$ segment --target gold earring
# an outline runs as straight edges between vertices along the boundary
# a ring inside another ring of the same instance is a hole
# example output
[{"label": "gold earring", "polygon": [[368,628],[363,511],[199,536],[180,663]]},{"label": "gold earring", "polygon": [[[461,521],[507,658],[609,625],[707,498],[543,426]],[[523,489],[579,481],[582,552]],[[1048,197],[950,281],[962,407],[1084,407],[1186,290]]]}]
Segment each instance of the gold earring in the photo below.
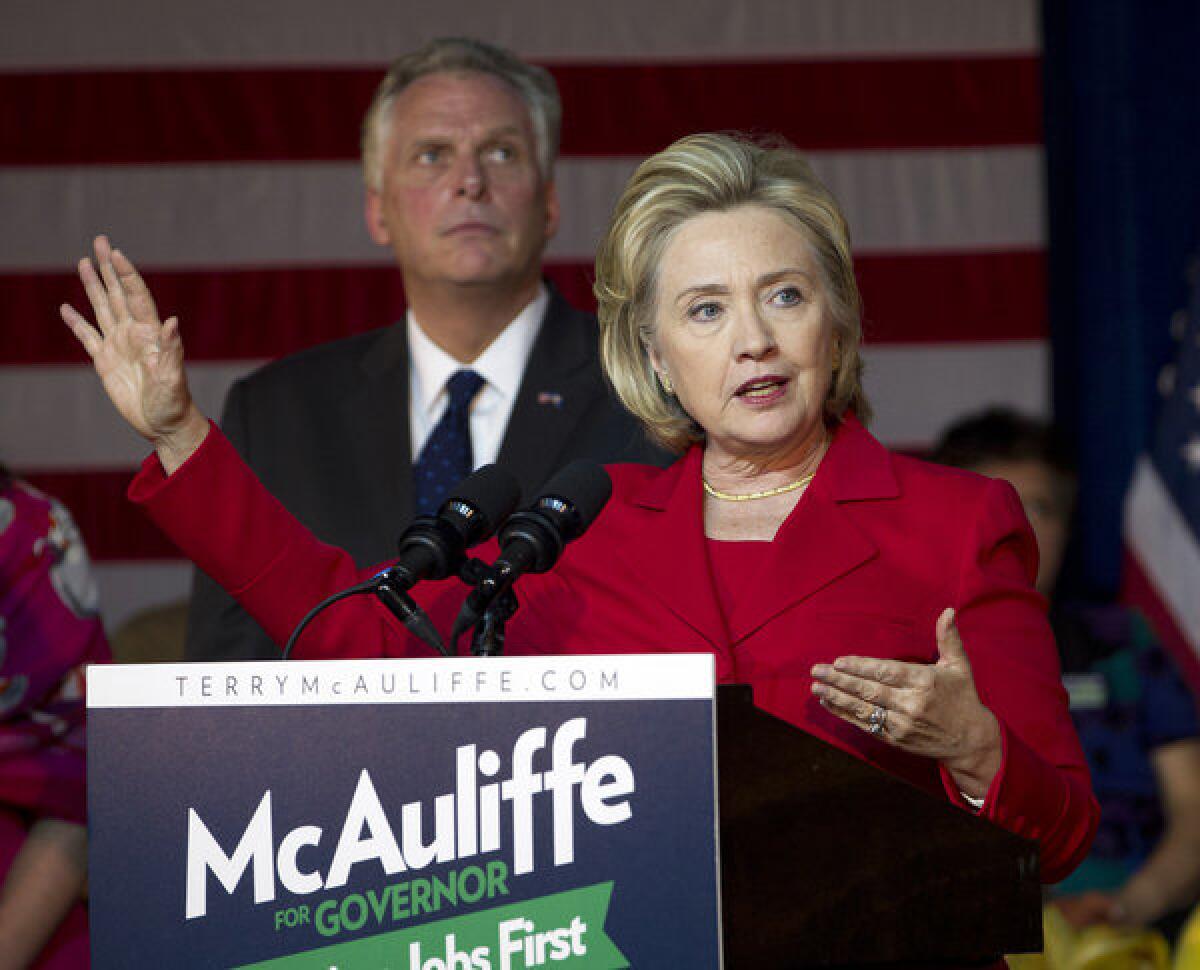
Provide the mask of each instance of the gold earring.
[{"label": "gold earring", "polygon": [[833,350],[832,359],[832,369],[835,374],[837,373],[840,367],[840,346],[835,346]]},{"label": "gold earring", "polygon": [[674,389],[669,377],[665,372],[661,372],[659,375],[660,382],[665,392],[669,395],[674,395]]}]

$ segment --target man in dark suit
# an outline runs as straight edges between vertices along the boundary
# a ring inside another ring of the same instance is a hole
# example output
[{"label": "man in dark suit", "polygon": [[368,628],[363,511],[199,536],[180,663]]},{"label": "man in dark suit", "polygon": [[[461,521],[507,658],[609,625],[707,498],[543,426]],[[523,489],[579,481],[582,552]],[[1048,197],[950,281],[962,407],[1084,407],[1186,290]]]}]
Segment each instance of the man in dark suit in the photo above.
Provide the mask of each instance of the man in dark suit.
[{"label": "man in dark suit", "polygon": [[[375,242],[391,249],[403,278],[409,308],[405,322],[311,349],[273,363],[234,385],[227,400],[221,426],[273,494],[321,539],[347,549],[362,566],[393,557],[396,538],[414,513],[432,511],[453,480],[480,464],[498,460],[516,474],[527,499],[556,468],[575,458],[666,461],[647,445],[635,422],[610,395],[598,367],[595,319],[574,309],[541,279],[542,252],[558,225],[559,208],[553,173],[562,109],[550,74],[490,45],[459,39],[433,42],[393,63],[363,122],[366,227]],[[207,577],[197,572],[189,616],[187,657],[200,660],[277,658],[279,648]]]}]

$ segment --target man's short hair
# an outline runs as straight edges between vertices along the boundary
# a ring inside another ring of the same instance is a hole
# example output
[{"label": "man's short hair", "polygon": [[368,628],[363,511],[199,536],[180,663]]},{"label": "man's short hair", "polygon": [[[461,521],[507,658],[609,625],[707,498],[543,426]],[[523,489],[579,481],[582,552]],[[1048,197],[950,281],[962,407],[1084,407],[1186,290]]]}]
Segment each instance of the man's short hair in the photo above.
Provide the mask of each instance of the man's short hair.
[{"label": "man's short hair", "polygon": [[539,169],[544,179],[549,181],[558,152],[561,127],[561,104],[555,80],[545,69],[525,62],[509,51],[474,39],[457,37],[436,39],[394,61],[377,89],[362,125],[362,158],[364,179],[369,189],[378,190],[382,184],[382,165],[391,132],[392,108],[399,93],[420,77],[437,73],[472,73],[493,76],[505,82],[522,100],[528,109],[535,139]]}]

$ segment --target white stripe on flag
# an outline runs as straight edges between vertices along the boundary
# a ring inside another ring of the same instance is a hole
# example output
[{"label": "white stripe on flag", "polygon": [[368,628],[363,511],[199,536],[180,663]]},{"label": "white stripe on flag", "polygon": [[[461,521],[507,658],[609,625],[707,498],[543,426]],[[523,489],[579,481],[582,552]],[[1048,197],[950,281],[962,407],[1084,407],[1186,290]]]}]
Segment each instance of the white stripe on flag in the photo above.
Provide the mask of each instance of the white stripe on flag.
[{"label": "white stripe on flag", "polygon": [[101,615],[106,629],[111,635],[125,622],[144,609],[158,607],[187,599],[190,595],[192,564],[182,560],[161,561],[93,562],[92,567],[100,592]]},{"label": "white stripe on flag", "polygon": [[876,415],[869,430],[884,443],[894,447],[924,448],[931,445],[950,422],[989,405],[1006,405],[1026,413],[1043,416],[1049,414],[1049,346],[1044,340],[970,344],[895,345],[864,348],[865,367],[864,386]]},{"label": "white stripe on flag", "polygon": [[1126,503],[1124,528],[1126,541],[1139,563],[1147,579],[1157,590],[1159,598],[1195,651],[1200,655],[1200,596],[1196,587],[1196,577],[1200,575],[1200,549],[1197,538],[1180,512],[1149,459],[1143,455],[1138,461]]},{"label": "white stripe on flag", "polygon": [[[1048,411],[1048,346],[1042,340],[963,344],[913,344],[864,348],[867,369],[864,383],[877,415],[871,430],[887,444],[912,447],[928,445],[949,421],[987,404],[1004,404],[1042,415]],[[148,454],[147,445],[115,414],[90,366],[0,367],[0,438],[5,444],[5,461],[14,467],[41,471],[133,468]],[[257,361],[197,363],[188,368],[190,387],[203,413],[217,419],[229,384],[262,363]],[[43,416],[54,414],[54,435],[47,434]]]},{"label": "white stripe on flag", "polygon": [[[0,367],[0,441],[4,442],[4,461],[16,469],[35,469],[39,471],[134,468],[149,452],[148,444],[120,419],[89,364],[74,366],[32,366]],[[204,363],[188,366],[189,386],[203,414],[218,419],[226,392],[233,381],[264,362],[247,360],[227,363]]]},{"label": "white stripe on flag", "polygon": [[[371,243],[362,224],[362,179],[356,162],[0,169],[0,211],[23,232],[0,235],[0,271],[37,270],[68,271],[87,250],[95,233],[106,231],[144,268],[204,268],[303,265],[390,264],[391,253]],[[1041,147],[984,150],[816,153],[810,156],[815,169],[844,207],[857,253],[1029,249],[1044,245]],[[562,224],[549,249],[549,260],[591,263],[600,237],[619,194],[637,159],[565,159],[558,165],[558,190],[564,202]]]},{"label": "white stripe on flag", "polygon": [[850,58],[866,55],[907,56],[1034,52],[1041,46],[1037,0],[738,0],[657,0],[652,8],[642,0],[610,0],[604,3],[573,3],[542,0],[456,0],[398,5],[392,0],[355,0],[334,10],[323,0],[208,0],[204,4],[164,3],[159,0],[124,0],[117,5],[81,0],[8,0],[0,40],[0,69],[124,66],[383,64],[433,37],[469,35],[507,46],[533,60],[567,61]]}]

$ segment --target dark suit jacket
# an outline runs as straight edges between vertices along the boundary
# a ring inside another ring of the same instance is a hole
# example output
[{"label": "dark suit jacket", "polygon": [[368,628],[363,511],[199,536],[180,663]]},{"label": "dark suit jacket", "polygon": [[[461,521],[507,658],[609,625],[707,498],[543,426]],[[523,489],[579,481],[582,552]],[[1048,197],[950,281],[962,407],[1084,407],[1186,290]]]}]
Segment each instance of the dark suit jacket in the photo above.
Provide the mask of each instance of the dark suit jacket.
[{"label": "dark suit jacket", "polygon": [[[841,426],[812,483],[771,542],[759,543],[758,561],[734,590],[718,591],[711,576],[704,526],[700,447],[666,470],[645,466],[612,466],[614,495],[587,533],[572,543],[551,572],[526,575],[516,585],[521,609],[507,626],[507,653],[614,654],[632,652],[698,652],[713,655],[718,681],[751,683],[757,706],[927,790],[961,803],[954,782],[935,760],[910,754],[830,714],[812,695],[811,665],[853,654],[932,664],[938,658],[934,624],[944,607],[954,606],[978,695],[1001,722],[1004,758],[981,811],[985,818],[1041,844],[1043,881],[1058,881],[1084,857],[1099,817],[1082,751],[1073,729],[1043,602],[1032,587],[1038,553],[1014,489],[1006,483],[890,454],[851,417]],[[130,492],[188,555],[220,578],[281,642],[311,605],[364,577],[344,552],[315,542],[253,481],[226,442],[213,432],[189,462],[166,480],[152,457]],[[341,602],[317,619],[295,646],[302,658],[429,654],[375,598],[363,596]],[[413,595],[445,636],[463,600],[465,588],[455,579],[421,584]],[[218,501],[229,513],[214,525],[200,511],[200,500]],[[485,559],[496,555],[494,538],[480,553]]]},{"label": "dark suit jacket", "polygon": [[[232,386],[221,422],[223,430],[269,490],[320,539],[345,549],[363,568],[395,556],[397,537],[414,514],[409,425],[409,367],[406,326],[402,323],[313,348],[272,363]],[[531,353],[497,460],[516,475],[526,499],[553,473],[571,460],[668,462],[668,456],[650,447],[635,420],[618,403],[606,385],[598,361],[598,334],[594,317],[576,310],[551,288],[550,304]],[[280,651],[235,601],[197,570],[188,620],[187,657],[194,660],[277,659]],[[555,397],[539,402],[541,392],[552,392]]]}]

